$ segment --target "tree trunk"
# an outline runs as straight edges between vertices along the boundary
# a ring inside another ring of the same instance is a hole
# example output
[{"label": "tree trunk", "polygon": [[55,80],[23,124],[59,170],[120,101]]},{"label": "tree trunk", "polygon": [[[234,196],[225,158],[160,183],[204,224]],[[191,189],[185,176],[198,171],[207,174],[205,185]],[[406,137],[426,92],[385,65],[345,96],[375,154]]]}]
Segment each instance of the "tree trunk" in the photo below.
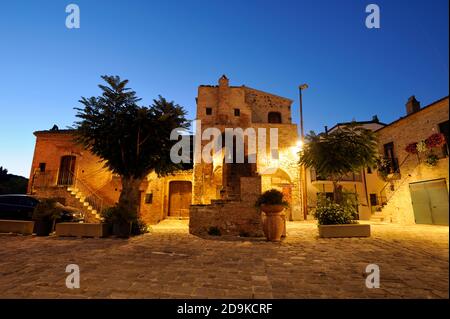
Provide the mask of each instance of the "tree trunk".
[{"label": "tree trunk", "polygon": [[334,181],[333,182],[333,199],[334,203],[338,204],[342,204],[343,200],[343,196],[342,185],[339,185],[338,182]]},{"label": "tree trunk", "polygon": [[[120,195],[118,204],[121,209],[125,209],[131,213],[130,215],[137,217],[138,213],[138,209],[140,198],[140,191],[139,189],[143,179],[141,178],[127,177],[121,176],[122,189]],[[131,221],[135,218],[130,218],[132,219],[127,221]]]}]

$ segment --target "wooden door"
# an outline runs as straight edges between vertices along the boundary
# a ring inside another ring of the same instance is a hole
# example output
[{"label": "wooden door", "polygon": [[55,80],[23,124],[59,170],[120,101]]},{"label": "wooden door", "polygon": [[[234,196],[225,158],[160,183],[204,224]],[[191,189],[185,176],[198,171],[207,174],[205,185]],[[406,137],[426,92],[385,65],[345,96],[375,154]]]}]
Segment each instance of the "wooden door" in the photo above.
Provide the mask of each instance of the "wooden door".
[{"label": "wooden door", "polygon": [[75,167],[76,157],[74,156],[62,156],[60,162],[60,166],[58,176],[58,185],[73,185],[75,173]]},{"label": "wooden door", "polygon": [[191,182],[187,181],[173,181],[169,183],[169,210],[168,215],[171,217],[189,217],[189,207],[191,204],[192,186]]}]

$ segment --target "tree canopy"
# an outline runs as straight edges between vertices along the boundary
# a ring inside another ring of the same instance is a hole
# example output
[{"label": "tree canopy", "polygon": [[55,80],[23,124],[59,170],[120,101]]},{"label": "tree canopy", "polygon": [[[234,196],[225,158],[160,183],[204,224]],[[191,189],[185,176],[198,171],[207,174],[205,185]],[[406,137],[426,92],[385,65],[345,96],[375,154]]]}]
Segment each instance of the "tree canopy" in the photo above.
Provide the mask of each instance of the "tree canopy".
[{"label": "tree canopy", "polygon": [[119,200],[122,210],[136,211],[139,200],[139,187],[141,182],[149,173],[154,171],[159,175],[165,175],[183,167],[181,165],[173,163],[170,158],[170,149],[177,142],[170,140],[170,132],[176,128],[185,128],[189,126],[182,107],[160,96],[149,106],[139,106],[138,103],[141,99],[137,97],[136,92],[127,87],[128,80],[122,80],[117,76],[101,76],[107,85],[98,85],[102,91],[101,96],[88,98],[82,97],[80,101],[84,108],[76,108],[79,121],[75,122],[76,140],[104,161],[107,168],[121,176],[122,188]]},{"label": "tree canopy", "polygon": [[300,154],[300,164],[310,168],[314,168],[319,175],[328,178],[334,182],[335,190],[338,182],[346,175],[353,172],[358,172],[365,167],[375,165],[377,157],[377,142],[376,137],[373,131],[364,128],[353,122],[352,124],[341,127],[330,133],[322,133],[317,135],[313,131],[308,134],[306,138],[307,142]]}]

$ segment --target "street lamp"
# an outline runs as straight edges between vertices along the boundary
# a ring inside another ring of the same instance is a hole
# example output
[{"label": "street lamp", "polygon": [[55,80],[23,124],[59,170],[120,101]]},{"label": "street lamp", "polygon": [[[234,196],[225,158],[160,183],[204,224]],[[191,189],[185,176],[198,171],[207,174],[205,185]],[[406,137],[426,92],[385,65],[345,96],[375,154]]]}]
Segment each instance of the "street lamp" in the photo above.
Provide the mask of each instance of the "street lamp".
[{"label": "street lamp", "polygon": [[[306,171],[306,167],[303,165],[301,165],[301,178],[303,190],[303,196],[301,196],[302,200],[302,205],[303,209],[304,219],[305,221],[307,218],[307,213],[308,209],[307,204],[307,190]],[[304,146],[304,131],[303,114],[303,110],[302,91],[308,88],[308,84],[303,84],[299,85],[299,92],[300,108],[299,106],[300,114],[300,130],[301,137],[300,141]]]}]

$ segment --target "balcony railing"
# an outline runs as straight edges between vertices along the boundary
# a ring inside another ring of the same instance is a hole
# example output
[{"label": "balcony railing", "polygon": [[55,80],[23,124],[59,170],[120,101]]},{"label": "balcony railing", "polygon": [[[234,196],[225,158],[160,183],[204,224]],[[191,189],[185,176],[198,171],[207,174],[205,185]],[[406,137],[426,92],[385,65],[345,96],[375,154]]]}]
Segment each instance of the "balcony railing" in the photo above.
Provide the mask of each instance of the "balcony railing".
[{"label": "balcony railing", "polygon": [[[341,178],[340,182],[341,181],[360,182],[362,182],[362,177],[360,173],[350,173]],[[312,182],[317,181],[332,181],[332,179],[328,177],[328,178],[321,176],[313,169],[311,169],[311,180]]]}]

